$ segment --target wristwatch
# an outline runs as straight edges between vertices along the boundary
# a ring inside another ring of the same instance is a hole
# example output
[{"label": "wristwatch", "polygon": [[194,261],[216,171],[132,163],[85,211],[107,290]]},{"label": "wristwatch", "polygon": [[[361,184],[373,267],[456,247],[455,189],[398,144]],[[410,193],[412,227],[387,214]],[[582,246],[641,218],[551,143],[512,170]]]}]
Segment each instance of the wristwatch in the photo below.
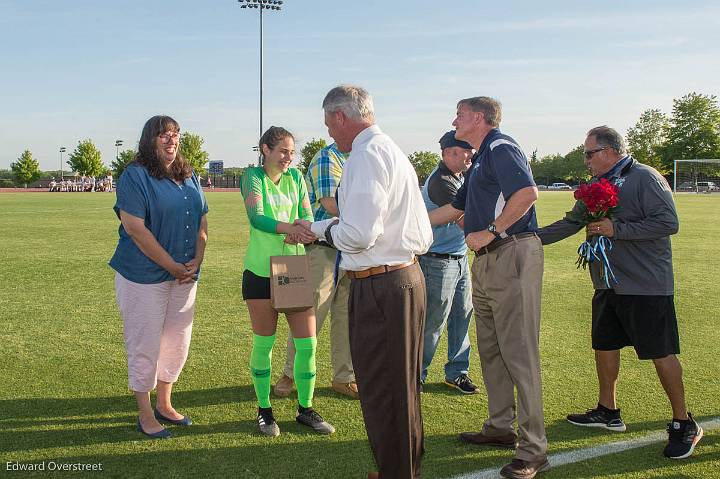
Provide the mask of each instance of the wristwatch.
[{"label": "wristwatch", "polygon": [[492,223],[488,226],[487,231],[488,231],[494,235],[495,237],[496,238],[500,236],[500,232],[498,232],[495,224],[493,223]]},{"label": "wristwatch", "polygon": [[335,247],[333,238],[332,237],[331,232],[331,228],[340,222],[336,218],[335,221],[330,222],[330,223],[327,227],[324,233],[325,239],[325,240],[330,246]]}]

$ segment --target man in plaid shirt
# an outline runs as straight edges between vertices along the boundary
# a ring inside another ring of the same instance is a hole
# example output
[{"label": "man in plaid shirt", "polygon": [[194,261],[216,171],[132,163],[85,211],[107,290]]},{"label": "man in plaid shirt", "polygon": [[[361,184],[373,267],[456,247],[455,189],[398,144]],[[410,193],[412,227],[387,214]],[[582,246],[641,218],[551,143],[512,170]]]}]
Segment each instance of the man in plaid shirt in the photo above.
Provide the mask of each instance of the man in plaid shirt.
[{"label": "man in plaid shirt", "polygon": [[[332,389],[341,394],[357,400],[358,392],[350,353],[348,324],[348,301],[350,281],[343,270],[339,270],[336,285],[334,278],[337,251],[326,242],[319,240],[312,244],[306,245],[306,253],[310,259],[311,273],[315,288],[316,330],[319,332],[329,311],[331,318],[331,361],[333,369]],[[344,153],[338,150],[337,145],[333,143],[319,151],[311,160],[305,177],[315,222],[339,216],[335,194],[342,175],[343,168],[349,153]],[[287,396],[293,391],[293,360],[295,351],[292,339],[289,337],[284,373],[275,386],[274,391],[277,396]]]}]

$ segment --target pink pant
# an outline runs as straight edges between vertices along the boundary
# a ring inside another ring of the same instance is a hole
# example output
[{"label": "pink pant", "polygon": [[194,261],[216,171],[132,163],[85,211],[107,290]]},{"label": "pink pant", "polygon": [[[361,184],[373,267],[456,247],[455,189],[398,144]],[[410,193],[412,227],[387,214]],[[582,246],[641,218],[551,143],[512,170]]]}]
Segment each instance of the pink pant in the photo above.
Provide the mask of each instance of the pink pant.
[{"label": "pink pant", "polygon": [[129,386],[133,392],[148,392],[155,388],[158,380],[172,384],[177,380],[187,358],[191,336],[197,286],[196,282],[180,284],[176,281],[170,281],[154,284],[143,284],[131,282],[116,272],[115,283],[116,297],[124,326],[124,335],[128,364]]}]

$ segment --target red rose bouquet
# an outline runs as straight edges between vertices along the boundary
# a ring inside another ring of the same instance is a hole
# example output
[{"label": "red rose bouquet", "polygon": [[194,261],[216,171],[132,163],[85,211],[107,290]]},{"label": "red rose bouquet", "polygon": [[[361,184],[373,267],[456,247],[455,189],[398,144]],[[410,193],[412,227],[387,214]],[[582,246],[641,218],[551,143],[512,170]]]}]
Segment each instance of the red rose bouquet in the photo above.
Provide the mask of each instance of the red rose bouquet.
[{"label": "red rose bouquet", "polygon": [[[586,225],[604,218],[611,218],[618,207],[618,187],[606,179],[602,177],[599,181],[582,185],[574,192],[574,196],[577,201],[575,208],[566,214],[566,218],[572,222]],[[594,236],[581,244],[578,250],[578,258],[576,262],[577,267],[586,268],[588,264],[598,260],[600,264],[601,274],[608,288],[611,281],[618,283],[612,271],[607,254],[612,248],[612,242],[606,236]]]},{"label": "red rose bouquet", "polygon": [[597,221],[605,217],[610,218],[618,207],[618,187],[606,179],[603,178],[596,182],[582,185],[574,192],[574,196],[578,203],[573,211],[567,213],[567,217],[574,222],[586,225],[591,222]]}]

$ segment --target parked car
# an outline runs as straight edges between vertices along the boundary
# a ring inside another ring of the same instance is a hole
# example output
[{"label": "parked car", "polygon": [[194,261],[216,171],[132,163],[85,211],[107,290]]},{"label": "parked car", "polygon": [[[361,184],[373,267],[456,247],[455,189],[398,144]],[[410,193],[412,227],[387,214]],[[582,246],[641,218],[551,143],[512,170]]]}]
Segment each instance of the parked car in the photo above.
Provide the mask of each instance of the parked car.
[{"label": "parked car", "polygon": [[682,182],[677,186],[677,190],[680,191],[693,191],[695,190],[695,186],[693,182]]},{"label": "parked car", "polygon": [[691,181],[683,182],[677,186],[677,191],[692,191],[705,192],[718,191],[720,188],[714,182],[710,181],[697,181],[696,183]]},{"label": "parked car", "polygon": [[697,187],[698,191],[704,192],[717,191],[718,189],[717,185],[713,182],[709,181],[698,181],[697,183]]},{"label": "parked car", "polygon": [[537,186],[538,190],[547,190],[548,188],[548,186],[544,184],[538,184]]},{"label": "parked car", "polygon": [[548,187],[548,189],[553,190],[572,190],[572,189],[568,184],[564,183],[554,183]]}]

